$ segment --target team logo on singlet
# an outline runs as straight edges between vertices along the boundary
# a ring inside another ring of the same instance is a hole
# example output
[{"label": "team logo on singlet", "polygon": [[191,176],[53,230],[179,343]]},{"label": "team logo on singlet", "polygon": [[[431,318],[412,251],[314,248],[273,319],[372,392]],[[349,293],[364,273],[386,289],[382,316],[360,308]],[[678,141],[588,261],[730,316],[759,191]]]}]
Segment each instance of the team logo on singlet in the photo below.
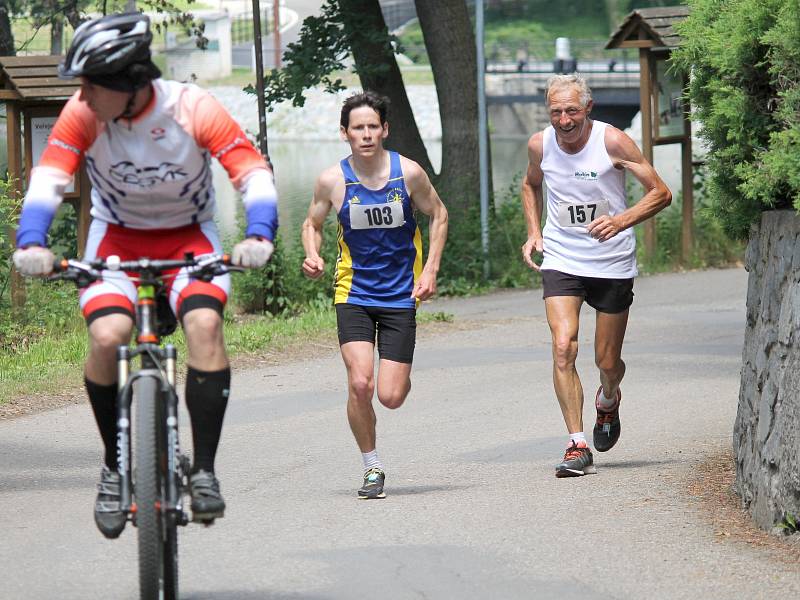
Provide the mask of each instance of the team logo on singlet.
[{"label": "team logo on singlet", "polygon": [[402,202],[404,198],[403,190],[400,188],[393,188],[386,194],[386,202]]},{"label": "team logo on singlet", "polygon": [[579,170],[574,172],[574,178],[580,180],[584,180],[595,181],[598,177],[598,172],[589,170],[587,171]]},{"label": "team logo on singlet", "polygon": [[166,133],[165,129],[161,127],[156,127],[151,130],[151,135],[154,141],[158,141],[164,138]]},{"label": "team logo on singlet", "polygon": [[143,188],[150,188],[161,183],[167,183],[186,179],[187,173],[178,165],[167,162],[163,162],[157,166],[151,166],[139,168],[129,161],[122,161],[110,167],[109,172],[112,178],[120,183],[137,186]]},{"label": "team logo on singlet", "polygon": [[361,202],[361,201],[357,196],[353,196],[350,201],[351,204],[360,204]]}]

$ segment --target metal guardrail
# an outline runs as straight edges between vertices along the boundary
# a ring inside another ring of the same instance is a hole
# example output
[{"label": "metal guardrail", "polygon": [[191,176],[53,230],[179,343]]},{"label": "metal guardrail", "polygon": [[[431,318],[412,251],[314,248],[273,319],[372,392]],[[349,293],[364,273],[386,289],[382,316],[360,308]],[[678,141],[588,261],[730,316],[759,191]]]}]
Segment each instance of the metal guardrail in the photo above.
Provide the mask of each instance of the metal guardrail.
[{"label": "metal guardrail", "polygon": [[[253,42],[253,14],[251,10],[250,12],[238,14],[231,17],[231,43],[234,45]],[[261,24],[264,35],[271,33],[273,29],[273,18],[272,8],[261,10]]]}]

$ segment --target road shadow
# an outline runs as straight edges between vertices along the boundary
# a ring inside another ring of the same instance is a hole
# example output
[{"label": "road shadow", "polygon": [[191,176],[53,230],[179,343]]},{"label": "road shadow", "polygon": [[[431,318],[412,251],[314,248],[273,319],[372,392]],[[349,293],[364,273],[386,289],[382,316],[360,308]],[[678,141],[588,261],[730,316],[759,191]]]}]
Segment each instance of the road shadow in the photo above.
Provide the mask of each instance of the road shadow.
[{"label": "road shadow", "polygon": [[[385,489],[387,499],[392,496],[409,496],[443,492],[455,491],[469,488],[474,486],[458,485],[415,485],[397,486],[393,485]],[[341,497],[356,498],[356,493],[351,490],[340,490],[334,494]]]},{"label": "road shadow", "polygon": [[678,461],[674,459],[655,459],[653,460],[631,460],[627,461],[623,460],[607,462],[603,461],[594,461],[598,469],[630,469],[646,467],[650,467],[678,463]]},{"label": "road shadow", "polygon": [[387,488],[387,496],[390,495],[408,496],[422,494],[452,491],[467,489],[473,486],[457,485],[422,485],[420,486],[403,486]]},{"label": "road shadow", "polygon": [[[85,487],[90,490],[95,484],[94,478],[99,475],[102,463],[101,443],[98,436],[97,446],[75,447],[61,447],[56,444],[48,445],[36,442],[24,443],[4,442],[0,439],[0,456],[14,457],[12,460],[0,462],[0,492],[7,492],[37,490],[60,490]],[[87,476],[89,469],[93,474]]]},{"label": "road shadow", "polygon": [[330,597],[326,596],[267,591],[253,590],[211,590],[206,592],[192,593],[187,594],[181,593],[181,600],[330,600]]}]

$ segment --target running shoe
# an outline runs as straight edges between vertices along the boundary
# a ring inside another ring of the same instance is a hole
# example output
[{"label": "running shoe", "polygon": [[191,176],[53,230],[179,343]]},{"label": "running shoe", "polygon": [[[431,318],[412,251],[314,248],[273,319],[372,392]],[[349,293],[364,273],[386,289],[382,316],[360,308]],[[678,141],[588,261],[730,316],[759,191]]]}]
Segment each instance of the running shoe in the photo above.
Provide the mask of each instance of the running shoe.
[{"label": "running shoe", "polygon": [[220,492],[219,482],[212,472],[200,470],[190,476],[189,481],[192,500],[191,504],[192,516],[193,520],[209,521],[224,516],[225,504]]},{"label": "running shoe", "polygon": [[110,470],[105,464],[101,472],[100,480],[97,486],[98,492],[94,508],[94,519],[99,530],[108,539],[118,538],[126,526],[127,516],[120,510],[120,477],[118,473]]},{"label": "running shoe", "polygon": [[365,472],[364,476],[363,485],[358,491],[358,497],[361,499],[380,499],[385,498],[385,494],[383,490],[385,478],[384,472],[378,468],[371,468]]},{"label": "running shoe", "polygon": [[597,413],[596,423],[593,430],[593,442],[595,449],[599,452],[605,452],[611,449],[617,442],[620,436],[621,431],[621,427],[619,415],[619,408],[621,400],[621,390],[617,388],[617,401],[614,407],[610,409],[604,409],[599,406],[599,397],[603,387],[601,385],[597,392],[595,405]]},{"label": "running shoe", "polygon": [[593,463],[593,457],[588,445],[584,442],[577,443],[570,440],[570,444],[567,448],[562,462],[556,466],[556,477],[560,478],[569,477],[575,477],[597,473]]}]

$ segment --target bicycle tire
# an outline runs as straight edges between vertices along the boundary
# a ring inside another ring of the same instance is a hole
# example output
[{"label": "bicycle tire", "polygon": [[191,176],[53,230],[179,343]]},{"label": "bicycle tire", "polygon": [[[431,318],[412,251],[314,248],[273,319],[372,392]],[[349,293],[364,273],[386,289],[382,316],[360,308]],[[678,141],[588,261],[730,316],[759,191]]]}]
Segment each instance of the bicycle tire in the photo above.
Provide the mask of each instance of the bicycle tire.
[{"label": "bicycle tire", "polygon": [[163,521],[165,526],[163,561],[164,600],[178,600],[178,551],[177,516],[172,513],[166,515]]},{"label": "bicycle tire", "polygon": [[[164,484],[162,459],[164,447],[162,418],[163,404],[159,401],[160,381],[157,377],[142,377],[137,381],[134,391],[134,404],[136,412],[135,447],[135,466],[136,478],[134,486],[137,507],[136,514],[138,549],[140,600],[159,600],[166,597],[167,586],[177,594],[177,586],[165,585],[165,559],[168,550],[177,561],[177,543],[168,549],[167,537],[172,537],[176,541],[176,532],[168,536],[160,508],[162,504]],[[175,561],[175,568],[169,573],[171,582],[177,582],[177,565]]]}]

